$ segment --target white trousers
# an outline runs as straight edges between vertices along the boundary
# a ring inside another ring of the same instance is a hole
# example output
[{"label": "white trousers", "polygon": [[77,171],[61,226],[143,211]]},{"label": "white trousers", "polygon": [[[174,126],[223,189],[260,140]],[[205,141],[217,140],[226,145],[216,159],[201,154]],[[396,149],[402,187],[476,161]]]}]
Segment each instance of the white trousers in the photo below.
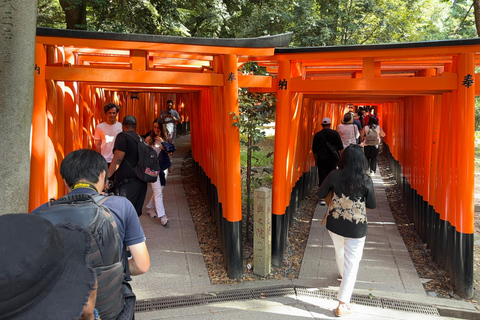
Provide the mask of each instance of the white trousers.
[{"label": "white trousers", "polygon": [[[157,181],[150,183],[151,184],[153,193],[151,198],[146,207],[148,211],[151,211],[155,209],[158,217],[161,217],[165,215],[165,210],[163,202],[163,186],[161,186],[160,182],[160,178],[157,178]],[[166,178],[168,173],[168,169],[164,171],[165,175],[165,179]]]},{"label": "white trousers", "polygon": [[330,236],[334,244],[336,261],[339,273],[342,277],[342,281],[339,289],[338,300],[345,303],[350,303],[351,295],[352,295],[359,267],[360,262],[362,258],[365,241],[366,237],[358,238],[347,238],[329,231]]}]

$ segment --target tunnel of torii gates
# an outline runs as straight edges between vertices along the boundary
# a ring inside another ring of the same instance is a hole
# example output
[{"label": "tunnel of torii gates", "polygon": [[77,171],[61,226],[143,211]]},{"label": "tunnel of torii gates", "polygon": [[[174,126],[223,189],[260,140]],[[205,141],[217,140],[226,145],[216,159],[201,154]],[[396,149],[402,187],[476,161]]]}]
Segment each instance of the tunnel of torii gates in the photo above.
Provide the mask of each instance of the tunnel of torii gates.
[{"label": "tunnel of torii gates", "polygon": [[[335,129],[349,105],[373,105],[386,134],[383,147],[388,155],[390,166],[403,192],[408,215],[436,260],[447,272],[459,296],[470,297],[473,293],[474,195],[474,123],[476,84],[480,75],[475,73],[480,50],[480,39],[355,46],[288,48],[292,33],[249,39],[214,39],[105,33],[38,28],[36,38],[34,98],[32,132],[29,210],[50,199],[64,195],[66,190],[59,172],[59,165],[66,154],[80,148],[93,148],[95,126],[104,120],[103,106],[110,101],[120,105],[119,121],[126,115],[134,115],[138,122],[137,131],[142,134],[148,131],[169,98],[183,119],[179,129],[190,131],[192,153],[195,163],[195,179],[207,200],[209,209],[216,222],[225,266],[231,279],[243,276],[240,147],[238,127],[233,126],[233,114],[239,114],[238,88],[243,87],[256,92],[275,93],[277,98],[272,196],[272,264],[282,265],[289,226],[298,204],[318,182],[311,146],[314,133],[321,129],[321,118],[329,116]],[[239,73],[239,68],[249,60],[265,66],[271,77]]]}]

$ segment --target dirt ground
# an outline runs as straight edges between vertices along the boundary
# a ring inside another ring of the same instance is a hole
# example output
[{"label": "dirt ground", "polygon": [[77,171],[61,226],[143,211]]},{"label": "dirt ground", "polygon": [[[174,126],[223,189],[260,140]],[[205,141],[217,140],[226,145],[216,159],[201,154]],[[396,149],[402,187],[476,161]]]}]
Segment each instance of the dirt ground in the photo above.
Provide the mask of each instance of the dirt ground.
[{"label": "dirt ground", "polygon": [[[386,193],[393,215],[419,276],[423,280],[426,293],[434,297],[462,300],[454,291],[445,272],[433,261],[429,250],[416,233],[415,228],[406,215],[401,192],[390,170],[386,157],[379,155],[379,168],[386,187]],[[207,205],[200,192],[194,184],[191,156],[187,156],[182,167],[182,176],[187,197],[205,262],[212,284],[220,284],[235,283],[239,281],[228,278],[223,262],[215,224],[207,209]],[[274,279],[297,278],[299,273],[309,233],[312,217],[317,204],[316,189],[306,199],[302,201],[290,227],[285,255],[284,264],[281,268],[272,266],[272,272],[267,278]],[[242,281],[253,281],[263,279],[253,273],[250,267],[253,263],[253,252],[252,243],[248,241],[245,225],[246,216],[243,220],[243,239],[244,275]],[[474,252],[475,257],[474,268],[474,297],[468,301],[472,302],[479,310],[480,292],[480,248],[475,245]],[[480,235],[480,212],[475,212],[475,231]],[[480,181],[474,192],[480,197]],[[252,234],[252,222],[248,231]],[[480,198],[474,200],[480,204]]]}]

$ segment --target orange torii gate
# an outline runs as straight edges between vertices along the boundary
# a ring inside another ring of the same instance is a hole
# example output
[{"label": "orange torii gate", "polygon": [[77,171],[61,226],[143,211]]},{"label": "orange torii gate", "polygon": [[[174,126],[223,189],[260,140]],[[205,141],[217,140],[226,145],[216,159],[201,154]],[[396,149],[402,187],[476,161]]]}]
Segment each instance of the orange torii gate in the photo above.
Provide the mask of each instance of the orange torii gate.
[{"label": "orange torii gate", "polygon": [[[314,164],[310,152],[313,133],[318,131],[321,117],[330,116],[336,126],[349,104],[375,105],[380,119],[380,125],[388,133],[384,141],[397,180],[403,188],[409,215],[423,239],[431,249],[434,257],[446,270],[459,295],[470,297],[473,293],[474,191],[474,131],[476,83],[480,78],[474,71],[480,50],[480,39],[460,40],[380,45],[300,48],[277,48],[274,56],[266,60],[259,58],[253,59],[278,76],[277,86],[266,91],[277,92],[277,108],[273,194],[273,227],[275,234],[285,236],[288,229],[291,211],[295,209],[297,195],[302,185],[302,178]],[[272,260],[280,263],[285,247],[285,240],[278,236],[273,238]]]},{"label": "orange torii gate", "polygon": [[[102,106],[111,100],[121,106],[120,118],[127,114],[137,116],[139,132],[148,131],[151,124],[168,99],[173,100],[184,121],[190,125],[193,156],[196,162],[198,182],[207,197],[210,210],[216,220],[226,267],[230,277],[238,278],[242,276],[240,161],[238,132],[232,124],[232,113],[238,113],[238,87],[246,87],[259,92],[275,92],[277,96],[275,155],[274,159],[272,263],[282,264],[289,223],[299,202],[316,183],[316,172],[310,150],[314,133],[319,130],[320,119],[329,115],[336,127],[349,104],[375,105],[386,134],[385,145],[390,155],[390,162],[405,193],[411,218],[436,258],[449,273],[458,293],[467,297],[473,292],[473,234],[474,100],[477,76],[475,72],[476,56],[480,49],[480,39],[368,46],[297,48],[273,48],[287,45],[292,34],[250,39],[211,39],[101,33],[37,28],[34,118],[33,122],[30,209],[51,198],[63,195],[65,191],[58,169],[63,156],[74,149],[91,147],[94,128],[103,118]],[[244,75],[237,71],[241,64],[253,60],[264,66],[275,77]]]}]

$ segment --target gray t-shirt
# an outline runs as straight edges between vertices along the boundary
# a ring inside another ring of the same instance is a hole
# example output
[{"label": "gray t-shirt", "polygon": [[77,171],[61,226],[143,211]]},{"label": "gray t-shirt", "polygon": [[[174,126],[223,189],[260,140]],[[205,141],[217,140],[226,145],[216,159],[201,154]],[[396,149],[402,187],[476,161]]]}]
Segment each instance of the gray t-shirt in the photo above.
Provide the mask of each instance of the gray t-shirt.
[{"label": "gray t-shirt", "polygon": [[[180,119],[180,115],[179,114],[176,110],[172,109],[173,110],[163,110],[161,113],[161,118],[163,118],[164,119],[166,124],[166,128],[169,133],[176,132],[176,123],[173,117]],[[167,114],[168,116],[164,118],[164,114],[165,116]]]}]

